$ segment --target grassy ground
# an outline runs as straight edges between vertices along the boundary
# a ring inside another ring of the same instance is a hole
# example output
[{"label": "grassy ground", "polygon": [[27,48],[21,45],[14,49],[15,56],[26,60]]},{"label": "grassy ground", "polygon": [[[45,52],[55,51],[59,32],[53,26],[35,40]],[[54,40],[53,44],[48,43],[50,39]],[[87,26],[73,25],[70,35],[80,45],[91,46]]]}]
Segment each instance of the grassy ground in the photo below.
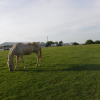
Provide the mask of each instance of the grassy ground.
[{"label": "grassy ground", "polygon": [[[78,46],[74,46],[54,47],[42,48],[42,54],[43,56],[42,61],[42,65],[36,68],[35,69],[36,62],[36,58],[35,54],[27,55],[29,56],[24,56],[24,59],[27,67],[24,71],[24,66],[20,58],[19,60],[18,69],[10,72],[7,65],[8,51],[0,51],[0,100],[50,100],[100,100],[100,45],[80,45]],[[15,63],[15,57],[14,59],[14,65]]]}]

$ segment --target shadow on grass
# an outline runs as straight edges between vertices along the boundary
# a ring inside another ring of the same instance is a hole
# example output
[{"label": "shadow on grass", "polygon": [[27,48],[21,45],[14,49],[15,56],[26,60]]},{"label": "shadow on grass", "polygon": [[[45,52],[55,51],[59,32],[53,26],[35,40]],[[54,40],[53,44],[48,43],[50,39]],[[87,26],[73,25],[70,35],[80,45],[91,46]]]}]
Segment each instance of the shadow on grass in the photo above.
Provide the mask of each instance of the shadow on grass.
[{"label": "shadow on grass", "polygon": [[60,70],[65,71],[95,71],[100,70],[100,64],[89,64],[77,65],[72,65],[70,64],[68,68],[64,68]]},{"label": "shadow on grass", "polygon": [[72,64],[64,65],[66,64],[62,65],[64,64],[61,65],[61,64],[58,66],[47,66],[43,67],[45,66],[40,66],[36,68],[32,68],[22,69],[18,69],[14,71],[32,71],[41,72],[48,71],[46,72],[51,71],[96,71],[100,70],[100,64],[84,64],[80,65],[76,64]]}]

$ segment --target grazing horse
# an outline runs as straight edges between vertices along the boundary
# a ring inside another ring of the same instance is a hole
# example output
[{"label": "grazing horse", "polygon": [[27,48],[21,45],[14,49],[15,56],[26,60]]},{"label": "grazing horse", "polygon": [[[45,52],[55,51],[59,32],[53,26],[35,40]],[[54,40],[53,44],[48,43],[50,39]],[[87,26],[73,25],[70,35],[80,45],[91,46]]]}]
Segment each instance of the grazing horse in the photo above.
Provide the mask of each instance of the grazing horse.
[{"label": "grazing horse", "polygon": [[[15,54],[16,56],[16,65],[15,69],[17,69],[18,65],[18,58],[20,57],[21,58],[24,65],[24,70],[26,68],[25,61],[24,63],[23,55],[28,55],[32,53],[33,52],[35,52],[37,57],[37,63],[36,68],[38,65],[40,59],[40,64],[41,66],[41,62],[42,56],[41,47],[38,43],[34,42],[32,42],[27,44],[19,43],[14,44],[10,50],[9,54],[8,55],[8,59],[7,63],[9,68],[9,71],[13,71],[13,65],[14,67],[13,60]],[[40,51],[40,56],[39,54]]]}]

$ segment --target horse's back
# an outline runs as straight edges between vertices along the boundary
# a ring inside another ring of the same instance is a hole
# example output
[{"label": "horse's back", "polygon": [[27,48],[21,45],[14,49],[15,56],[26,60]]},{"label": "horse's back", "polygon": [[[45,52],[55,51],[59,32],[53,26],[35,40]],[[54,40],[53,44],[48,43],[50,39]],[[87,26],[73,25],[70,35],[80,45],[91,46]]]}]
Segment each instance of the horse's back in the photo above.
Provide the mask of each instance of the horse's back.
[{"label": "horse's back", "polygon": [[41,46],[40,44],[35,42],[32,42],[29,44],[33,45],[34,50],[36,51],[40,50]]},{"label": "horse's back", "polygon": [[13,53],[16,55],[27,55],[33,52],[34,51],[32,45],[28,44],[16,43],[18,44],[13,45],[12,50],[13,48]]},{"label": "horse's back", "polygon": [[10,53],[13,53],[15,55],[27,55],[33,53],[31,52],[36,52],[40,50],[41,47],[40,44],[39,44],[35,42],[32,42],[27,44],[19,43],[14,44],[10,51]]}]

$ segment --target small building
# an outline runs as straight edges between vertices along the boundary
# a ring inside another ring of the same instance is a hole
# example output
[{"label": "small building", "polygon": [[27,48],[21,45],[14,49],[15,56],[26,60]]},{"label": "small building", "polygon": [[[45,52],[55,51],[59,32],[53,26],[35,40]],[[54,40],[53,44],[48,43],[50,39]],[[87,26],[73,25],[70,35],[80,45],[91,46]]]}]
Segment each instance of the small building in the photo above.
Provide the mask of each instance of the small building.
[{"label": "small building", "polygon": [[51,44],[51,47],[55,47],[59,45],[58,44]]},{"label": "small building", "polygon": [[70,45],[73,45],[73,42],[70,42]]},{"label": "small building", "polygon": [[61,46],[67,46],[71,44],[68,43],[61,43]]},{"label": "small building", "polygon": [[8,50],[16,43],[14,42],[4,42],[6,43],[2,43],[0,46],[0,49],[3,50]]},{"label": "small building", "polygon": [[42,42],[38,43],[42,46],[40,47],[46,47],[46,43]]},{"label": "small building", "polygon": [[66,43],[66,46],[71,45],[68,43]]},{"label": "small building", "polygon": [[62,43],[62,46],[66,46],[66,43]]}]

